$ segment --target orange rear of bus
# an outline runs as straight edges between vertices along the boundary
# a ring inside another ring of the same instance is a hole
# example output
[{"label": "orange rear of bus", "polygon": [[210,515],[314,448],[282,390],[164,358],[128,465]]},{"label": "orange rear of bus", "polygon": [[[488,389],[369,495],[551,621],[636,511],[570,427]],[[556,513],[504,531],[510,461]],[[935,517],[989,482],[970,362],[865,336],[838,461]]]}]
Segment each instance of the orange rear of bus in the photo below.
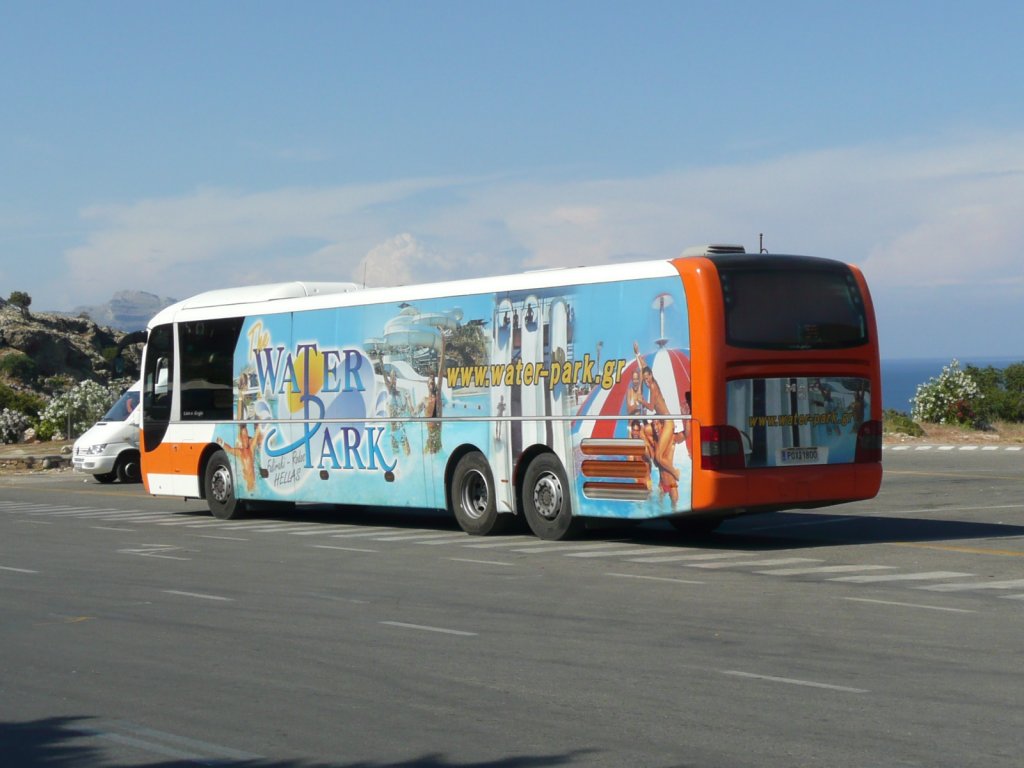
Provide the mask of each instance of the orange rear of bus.
[{"label": "orange rear of bus", "polygon": [[874,497],[880,487],[882,414],[879,355],[874,313],[866,281],[856,267],[825,259],[740,253],[677,259],[674,263],[681,275],[689,301],[691,333],[692,405],[694,457],[692,503],[694,513],[738,513],[814,507]]}]

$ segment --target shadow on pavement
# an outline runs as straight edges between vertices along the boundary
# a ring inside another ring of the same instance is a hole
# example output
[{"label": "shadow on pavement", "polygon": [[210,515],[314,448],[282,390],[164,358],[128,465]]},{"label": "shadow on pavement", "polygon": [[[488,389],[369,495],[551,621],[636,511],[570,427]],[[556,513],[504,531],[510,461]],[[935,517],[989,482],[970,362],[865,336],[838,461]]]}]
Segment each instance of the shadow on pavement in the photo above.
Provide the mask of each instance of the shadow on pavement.
[{"label": "shadow on pavement", "polygon": [[[267,760],[260,758],[226,758],[216,746],[139,727],[120,734],[116,727],[108,729],[86,717],[52,717],[28,722],[0,722],[0,754],[4,768],[108,768],[116,765],[125,768],[193,768],[198,765],[215,765],[227,768],[537,768],[586,763],[589,750],[575,750],[560,755],[540,756],[514,756],[473,763],[452,761],[442,754],[429,754],[397,762],[359,761],[322,762],[302,760]],[[141,763],[129,759],[112,762],[104,744],[117,745],[122,752],[138,752]],[[170,758],[163,762],[153,762],[153,755]]]}]

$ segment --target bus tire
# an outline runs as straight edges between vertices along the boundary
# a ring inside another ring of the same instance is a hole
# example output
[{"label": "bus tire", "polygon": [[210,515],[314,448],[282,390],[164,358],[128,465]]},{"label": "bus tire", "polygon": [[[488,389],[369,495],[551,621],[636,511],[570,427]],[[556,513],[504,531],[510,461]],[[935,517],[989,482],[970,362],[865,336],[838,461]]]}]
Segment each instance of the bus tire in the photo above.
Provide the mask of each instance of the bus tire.
[{"label": "bus tire", "polygon": [[135,451],[126,451],[119,456],[115,465],[115,473],[118,480],[123,484],[129,484],[141,482],[140,455]]},{"label": "bus tire", "polygon": [[227,454],[222,450],[217,450],[210,458],[206,466],[204,478],[204,488],[206,500],[211,512],[216,518],[224,520],[237,519],[245,513],[245,503],[236,497],[234,489],[235,485],[230,463]]},{"label": "bus tire", "polygon": [[450,501],[451,509],[462,530],[471,535],[490,535],[500,533],[506,530],[512,515],[500,515],[497,510],[493,476],[486,458],[481,452],[473,451],[462,456],[456,465],[452,476],[450,492]]},{"label": "bus tire", "polygon": [[532,532],[542,540],[561,540],[575,537],[582,529],[582,520],[573,516],[568,483],[565,472],[559,459],[552,453],[544,453],[535,457],[528,465],[524,477],[522,489],[522,503],[525,518]]}]

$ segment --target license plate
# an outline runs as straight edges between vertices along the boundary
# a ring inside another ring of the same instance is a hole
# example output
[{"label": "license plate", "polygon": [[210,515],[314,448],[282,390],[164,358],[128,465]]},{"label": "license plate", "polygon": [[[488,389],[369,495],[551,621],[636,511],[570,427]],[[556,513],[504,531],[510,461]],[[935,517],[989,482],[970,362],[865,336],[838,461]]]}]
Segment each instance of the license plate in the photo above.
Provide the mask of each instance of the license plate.
[{"label": "license plate", "polygon": [[780,465],[795,465],[820,464],[827,463],[827,447],[819,446],[812,446],[808,447],[796,447],[779,449],[776,462]]}]

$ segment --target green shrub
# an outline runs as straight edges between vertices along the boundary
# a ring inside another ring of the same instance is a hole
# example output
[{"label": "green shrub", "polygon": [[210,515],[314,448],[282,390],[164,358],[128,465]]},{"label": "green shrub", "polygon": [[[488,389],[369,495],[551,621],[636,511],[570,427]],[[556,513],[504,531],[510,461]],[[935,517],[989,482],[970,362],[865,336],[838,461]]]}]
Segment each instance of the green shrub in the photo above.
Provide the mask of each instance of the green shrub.
[{"label": "green shrub", "polygon": [[45,405],[44,399],[35,393],[19,391],[5,384],[0,383],[0,409],[7,409],[24,414],[34,420]]},{"label": "green shrub", "polygon": [[924,436],[925,432],[921,426],[910,418],[907,414],[893,409],[886,409],[883,414],[883,428],[885,433],[894,434],[903,434],[916,437]]},{"label": "green shrub", "polygon": [[975,380],[984,398],[978,408],[979,418],[985,422],[1001,421],[1015,423],[1024,422],[1024,363],[1014,363],[1001,370],[991,366],[983,368],[967,365],[964,370]]},{"label": "green shrub", "polygon": [[35,381],[37,374],[37,367],[35,361],[26,354],[19,352],[13,352],[0,358],[0,373],[5,375],[12,379],[27,384],[31,384]]}]

